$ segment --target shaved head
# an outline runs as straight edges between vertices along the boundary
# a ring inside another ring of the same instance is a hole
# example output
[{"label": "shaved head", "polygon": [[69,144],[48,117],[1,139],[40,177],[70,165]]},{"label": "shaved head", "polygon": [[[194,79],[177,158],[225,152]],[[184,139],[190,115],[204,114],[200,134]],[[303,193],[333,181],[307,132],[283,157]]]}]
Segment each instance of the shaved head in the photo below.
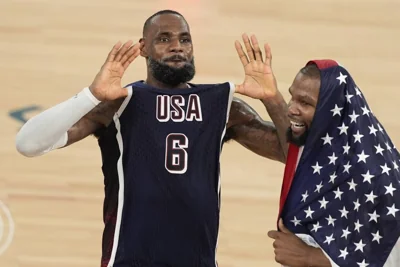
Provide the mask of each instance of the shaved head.
[{"label": "shaved head", "polygon": [[159,11],[150,16],[145,22],[143,28],[143,37],[146,34],[149,27],[155,18],[161,15],[166,14],[176,15],[181,17],[186,23],[187,24],[186,20],[183,15],[176,11],[172,10],[162,10],[160,11]]}]

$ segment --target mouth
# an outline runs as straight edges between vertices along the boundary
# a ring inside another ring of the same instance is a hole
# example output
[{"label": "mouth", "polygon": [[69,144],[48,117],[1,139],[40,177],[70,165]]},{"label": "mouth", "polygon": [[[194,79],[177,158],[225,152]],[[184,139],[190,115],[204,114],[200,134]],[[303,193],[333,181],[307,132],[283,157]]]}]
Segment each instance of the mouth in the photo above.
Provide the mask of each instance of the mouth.
[{"label": "mouth", "polygon": [[186,62],[186,59],[184,57],[180,56],[173,56],[164,60],[167,62],[172,62],[177,63]]},{"label": "mouth", "polygon": [[298,122],[291,120],[290,121],[291,126],[290,124],[291,129],[294,134],[300,134],[304,132],[306,127],[306,125],[304,123]]},{"label": "mouth", "polygon": [[171,62],[176,63],[187,62],[184,60],[177,59],[175,60],[168,60],[165,62]]},{"label": "mouth", "polygon": [[300,129],[305,127],[305,124],[304,123],[296,122],[291,120],[290,123],[291,123],[291,127],[298,128]]}]

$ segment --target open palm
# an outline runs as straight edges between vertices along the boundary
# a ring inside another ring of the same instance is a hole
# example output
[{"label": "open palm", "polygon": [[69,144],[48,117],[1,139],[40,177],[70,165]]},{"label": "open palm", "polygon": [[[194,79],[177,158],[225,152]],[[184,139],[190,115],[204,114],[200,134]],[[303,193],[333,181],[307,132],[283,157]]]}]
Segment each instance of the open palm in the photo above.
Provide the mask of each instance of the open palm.
[{"label": "open palm", "polygon": [[271,66],[272,55],[271,54],[271,50],[268,44],[265,44],[265,61],[262,57],[262,53],[255,35],[251,35],[251,43],[247,35],[243,34],[242,36],[245,47],[246,47],[247,55],[245,53],[242,46],[239,41],[235,41],[235,47],[244,68],[245,74],[244,82],[240,85],[236,85],[236,92],[256,99],[265,99],[276,96],[277,88],[276,80],[273,74]]},{"label": "open palm", "polygon": [[90,87],[89,87],[93,94],[98,100],[103,101],[108,100],[112,100],[127,96],[128,92],[126,88],[122,88],[121,81],[124,74],[126,70],[129,66],[140,53],[140,45],[136,44],[132,46],[133,42],[130,40],[123,45],[119,42],[115,45],[109,53],[107,58],[94,80]]}]

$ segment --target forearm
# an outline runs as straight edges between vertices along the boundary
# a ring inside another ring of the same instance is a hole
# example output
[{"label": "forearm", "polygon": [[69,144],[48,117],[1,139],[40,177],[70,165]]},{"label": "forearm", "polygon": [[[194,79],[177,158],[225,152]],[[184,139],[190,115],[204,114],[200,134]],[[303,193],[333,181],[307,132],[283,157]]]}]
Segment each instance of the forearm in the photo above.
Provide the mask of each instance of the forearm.
[{"label": "forearm", "polygon": [[68,143],[68,130],[84,116],[99,104],[99,103],[87,89],[86,89],[73,97],[47,110],[32,118],[25,123],[16,136],[16,149],[22,154],[29,157],[38,156],[46,153],[51,150],[62,147]]},{"label": "forearm", "polygon": [[287,115],[287,104],[283,97],[281,93],[277,89],[277,94],[272,98],[261,100],[264,105],[275,126],[280,145],[285,158],[285,160],[287,156],[288,146],[286,135],[287,130],[290,125],[289,119]]},{"label": "forearm", "polygon": [[285,158],[277,136],[276,130],[274,126],[271,122],[262,121],[262,118],[257,117],[245,124],[240,124],[235,126],[228,129],[227,133],[231,139],[233,139],[246,148],[255,153],[263,157],[282,162],[285,162]]},{"label": "forearm", "polygon": [[238,98],[234,98],[232,105],[227,129],[224,141],[232,139],[236,141],[248,149],[257,154],[264,157],[285,163],[285,155],[282,150],[275,125],[271,122],[262,120],[255,110],[245,102]]},{"label": "forearm", "polygon": [[69,129],[67,133],[68,138],[67,143],[63,146],[65,147],[70,146],[70,145],[79,141],[87,137],[92,134],[93,134],[102,127],[104,127],[104,125],[98,122],[89,119],[85,117],[81,118],[76,124]]}]

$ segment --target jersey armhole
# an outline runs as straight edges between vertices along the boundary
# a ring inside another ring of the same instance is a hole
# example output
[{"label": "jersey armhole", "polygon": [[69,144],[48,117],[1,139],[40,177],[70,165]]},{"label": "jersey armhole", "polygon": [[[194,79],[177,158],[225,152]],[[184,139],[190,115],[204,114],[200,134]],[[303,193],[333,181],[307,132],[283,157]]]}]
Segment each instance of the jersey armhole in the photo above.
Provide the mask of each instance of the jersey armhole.
[{"label": "jersey armhole", "polygon": [[232,105],[233,98],[235,91],[235,84],[231,82],[228,82],[229,86],[229,90],[228,99],[226,115],[226,124],[228,123],[230,115],[231,103]]},{"label": "jersey armhole", "polygon": [[133,87],[132,85],[128,85],[130,86],[126,87],[128,91],[128,96],[125,98],[117,112],[114,114],[119,118],[121,116],[129,103],[132,97],[133,93]]}]

